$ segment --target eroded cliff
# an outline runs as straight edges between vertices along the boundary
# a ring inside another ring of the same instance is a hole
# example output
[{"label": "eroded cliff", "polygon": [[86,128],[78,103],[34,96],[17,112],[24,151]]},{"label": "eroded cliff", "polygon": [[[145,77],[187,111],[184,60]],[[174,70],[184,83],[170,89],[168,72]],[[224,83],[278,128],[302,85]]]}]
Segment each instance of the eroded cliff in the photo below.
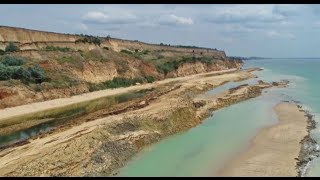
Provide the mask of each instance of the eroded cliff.
[{"label": "eroded cliff", "polygon": [[[36,82],[31,83],[23,81],[20,77],[25,75],[24,73],[16,75],[14,71],[12,78],[3,79],[0,82],[0,108],[15,106],[33,102],[65,97],[92,91],[108,88],[120,87],[155,81],[166,78],[184,76],[194,74],[235,68],[239,69],[242,64],[242,60],[229,60],[224,51],[212,49],[179,47],[164,45],[147,44],[142,42],[100,37],[73,35],[39,31],[26,29],[0,26],[0,49],[4,50],[10,43],[14,43],[20,50],[13,52],[6,52],[0,58],[9,57],[23,58],[25,63],[17,68],[28,68],[32,66],[38,65],[42,68],[46,75],[45,81]],[[11,67],[3,67],[0,72],[6,75],[8,70],[13,71]],[[0,63],[4,61],[0,59]]]}]

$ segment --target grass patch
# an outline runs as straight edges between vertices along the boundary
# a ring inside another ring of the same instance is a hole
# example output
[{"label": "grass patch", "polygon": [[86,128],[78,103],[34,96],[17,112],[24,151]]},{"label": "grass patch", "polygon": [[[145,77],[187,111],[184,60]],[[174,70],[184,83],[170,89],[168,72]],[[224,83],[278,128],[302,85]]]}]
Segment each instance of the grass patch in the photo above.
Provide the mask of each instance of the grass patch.
[{"label": "grass patch", "polygon": [[72,63],[70,64],[75,63],[78,61],[73,57],[71,56],[62,56],[62,57],[55,59],[59,62],[58,63],[62,64],[65,63]]},{"label": "grass patch", "polygon": [[71,87],[79,84],[80,82],[77,80],[73,79],[68,76],[64,74],[61,74],[58,79],[55,79],[50,82],[50,85],[54,88],[58,88]]},{"label": "grass patch", "polygon": [[204,63],[209,65],[210,64],[214,62],[214,59],[210,57],[203,56],[203,57],[185,56],[179,59],[175,60],[171,60],[167,61],[161,63],[161,62],[156,65],[157,70],[161,73],[168,74],[168,73],[177,69],[183,64],[188,63],[194,63],[199,62]]},{"label": "grass patch", "polygon": [[47,51],[56,51],[67,52],[71,51],[71,49],[67,47],[63,47],[49,46],[44,47],[46,48],[42,48],[42,50]]},{"label": "grass patch", "polygon": [[140,51],[137,49],[136,48],[134,52],[124,49],[123,49],[119,52],[124,53],[130,55],[138,59],[142,59],[144,55],[146,55],[150,53],[150,50],[146,50]]},{"label": "grass patch", "polygon": [[92,51],[87,51],[83,53],[81,53],[81,55],[84,59],[88,61],[89,60],[97,61],[102,62],[106,61],[108,59],[104,57],[97,51],[91,50]]},{"label": "grass patch", "polygon": [[155,81],[155,78],[151,76],[146,76],[144,77],[132,78],[128,78],[116,77],[111,80],[106,81],[102,83],[96,84],[93,83],[89,84],[89,89],[91,92],[93,91],[106,89],[111,88],[128,87],[134,85],[136,85],[136,83],[140,83],[141,84],[145,82],[146,82],[150,83]]}]

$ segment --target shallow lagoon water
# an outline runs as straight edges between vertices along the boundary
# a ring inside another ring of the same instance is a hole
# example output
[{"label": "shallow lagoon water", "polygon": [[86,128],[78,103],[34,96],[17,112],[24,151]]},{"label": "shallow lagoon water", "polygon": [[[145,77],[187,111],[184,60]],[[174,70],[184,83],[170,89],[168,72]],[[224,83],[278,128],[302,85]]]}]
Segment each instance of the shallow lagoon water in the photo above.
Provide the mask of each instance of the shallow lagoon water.
[{"label": "shallow lagoon water", "polygon": [[[247,62],[244,67],[264,67],[263,71],[254,72],[259,78],[255,80],[250,80],[239,82],[232,82],[207,92],[207,94],[214,94],[238,85],[255,82],[260,79],[268,82],[286,79],[291,82],[289,88],[272,88],[264,91],[262,96],[245,101],[214,112],[212,116],[204,120],[202,124],[185,132],[169,137],[147,148],[130,161],[125,167],[120,170],[119,176],[214,176],[223,166],[230,159],[246,148],[259,129],[273,124],[277,122],[277,118],[273,108],[277,103],[286,100],[297,100],[302,102],[303,97],[299,93],[301,86],[307,79],[297,74],[292,74],[281,71],[274,71],[272,66],[259,60]],[[274,60],[269,63],[274,63]]]}]

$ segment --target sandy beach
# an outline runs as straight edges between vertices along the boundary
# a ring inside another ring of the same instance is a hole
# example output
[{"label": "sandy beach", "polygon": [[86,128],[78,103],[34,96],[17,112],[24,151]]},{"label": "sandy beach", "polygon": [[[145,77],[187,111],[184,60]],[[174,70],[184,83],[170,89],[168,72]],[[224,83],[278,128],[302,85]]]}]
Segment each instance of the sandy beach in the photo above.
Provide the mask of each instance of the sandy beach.
[{"label": "sandy beach", "polygon": [[262,129],[252,141],[251,146],[243,153],[229,162],[227,164],[218,174],[220,176],[297,176],[298,174],[296,168],[296,158],[298,157],[300,149],[300,142],[307,134],[307,117],[304,117],[305,113],[300,110],[294,103],[280,103],[274,107],[279,120],[279,122],[273,126]]}]

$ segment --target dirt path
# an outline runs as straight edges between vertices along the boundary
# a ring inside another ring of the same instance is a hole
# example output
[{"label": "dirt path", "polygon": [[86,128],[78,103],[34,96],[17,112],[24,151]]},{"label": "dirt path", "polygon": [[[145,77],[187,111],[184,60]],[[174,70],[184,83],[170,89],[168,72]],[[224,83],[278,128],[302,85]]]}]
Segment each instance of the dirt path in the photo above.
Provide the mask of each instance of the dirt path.
[{"label": "dirt path", "polygon": [[296,162],[295,158],[298,157],[300,149],[300,142],[307,134],[307,117],[305,117],[305,113],[300,110],[295,104],[287,103],[280,103],[274,107],[280,122],[273,126],[261,130],[253,140],[251,145],[247,151],[229,162],[225,168],[220,172],[219,176],[297,176]]},{"label": "dirt path", "polygon": [[228,69],[230,70],[225,70],[206,73],[198,74],[182,77],[166,79],[165,80],[154,82],[156,83],[138,85],[124,88],[110,89],[102,90],[83,94],[70,97],[71,98],[63,98],[46,101],[42,102],[38,102],[20,106],[3,109],[0,110],[0,122],[12,117],[19,116],[26,114],[38,112],[43,111],[47,109],[50,109],[62,107],[69,105],[91,100],[103,97],[108,96],[124,93],[135,90],[139,90],[149,88],[155,87],[159,85],[164,84],[175,81],[185,81],[194,79],[198,79],[197,77],[208,75],[212,75],[224,73],[228,73],[236,71],[238,69]]}]

